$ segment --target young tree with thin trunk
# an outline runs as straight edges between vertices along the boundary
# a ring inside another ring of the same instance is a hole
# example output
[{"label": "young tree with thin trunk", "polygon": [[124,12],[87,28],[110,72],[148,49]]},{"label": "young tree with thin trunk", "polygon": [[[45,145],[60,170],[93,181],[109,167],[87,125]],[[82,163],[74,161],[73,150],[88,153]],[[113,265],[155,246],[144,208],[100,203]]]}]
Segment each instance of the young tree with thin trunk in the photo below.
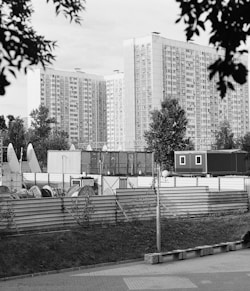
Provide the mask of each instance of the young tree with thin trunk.
[{"label": "young tree with thin trunk", "polygon": [[189,138],[186,138],[186,129],[188,122],[186,117],[185,112],[181,107],[176,99],[167,99],[162,102],[160,110],[155,110],[151,112],[151,118],[152,120],[149,126],[149,130],[145,132],[144,136],[147,143],[146,150],[153,151],[155,154],[155,161],[160,164],[162,170],[167,169],[167,170],[171,169],[174,165],[174,150],[190,150],[194,148],[193,144]]},{"label": "young tree with thin trunk", "polygon": [[222,122],[220,126],[220,130],[216,133],[215,138],[216,140],[213,146],[213,148],[218,150],[223,149],[232,149],[237,148],[237,142],[234,138],[234,134],[231,129],[230,123],[226,120],[227,121]]}]

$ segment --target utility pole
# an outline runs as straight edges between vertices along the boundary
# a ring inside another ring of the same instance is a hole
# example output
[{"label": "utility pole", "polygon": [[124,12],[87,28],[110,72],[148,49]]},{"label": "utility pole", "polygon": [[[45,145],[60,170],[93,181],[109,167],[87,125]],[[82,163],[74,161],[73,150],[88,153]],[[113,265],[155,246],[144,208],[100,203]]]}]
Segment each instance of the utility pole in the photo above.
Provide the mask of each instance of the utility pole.
[{"label": "utility pole", "polygon": [[[161,250],[161,225],[160,220],[161,216],[160,211],[160,188],[159,190],[160,184],[160,165],[155,163],[155,154],[156,153],[152,152],[152,174],[153,184],[153,188],[156,194],[157,201],[156,208],[156,244],[157,250],[160,254]],[[156,166],[156,173],[157,177],[155,180],[155,164]],[[156,184],[157,182],[157,186]]]},{"label": "utility pole", "polygon": [[[0,186],[2,182],[2,178],[3,170],[2,171],[3,164],[3,139],[0,135]],[[0,129],[0,134],[2,133]]]},{"label": "utility pole", "polygon": [[157,250],[160,254],[161,250],[161,223],[160,218],[161,220],[160,205],[160,166],[161,165],[157,164],[157,198],[156,215],[156,238]]}]

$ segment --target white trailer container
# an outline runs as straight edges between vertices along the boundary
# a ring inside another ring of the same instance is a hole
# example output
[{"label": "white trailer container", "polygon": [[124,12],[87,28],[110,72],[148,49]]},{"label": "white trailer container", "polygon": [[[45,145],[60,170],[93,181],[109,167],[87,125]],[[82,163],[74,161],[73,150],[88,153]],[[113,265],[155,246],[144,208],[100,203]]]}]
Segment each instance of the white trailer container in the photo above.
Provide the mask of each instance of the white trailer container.
[{"label": "white trailer container", "polygon": [[62,151],[54,150],[50,150],[48,151],[47,160],[47,172],[50,173],[54,173],[73,174],[81,174],[81,150],[68,151],[60,150]]}]

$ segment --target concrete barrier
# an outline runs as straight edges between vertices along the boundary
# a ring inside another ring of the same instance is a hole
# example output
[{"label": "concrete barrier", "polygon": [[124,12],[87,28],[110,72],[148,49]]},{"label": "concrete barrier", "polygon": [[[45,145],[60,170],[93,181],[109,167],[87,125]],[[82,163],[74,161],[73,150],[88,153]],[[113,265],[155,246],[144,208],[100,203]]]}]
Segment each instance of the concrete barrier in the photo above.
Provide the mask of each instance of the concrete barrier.
[{"label": "concrete barrier", "polygon": [[244,243],[242,239],[238,241],[230,242],[226,242],[210,245],[199,246],[182,250],[175,250],[166,252],[156,253],[145,254],[144,259],[145,263],[154,264],[162,263],[171,261],[189,259],[189,258],[200,257],[222,253],[232,251],[236,251],[241,249],[250,248],[250,243]]}]

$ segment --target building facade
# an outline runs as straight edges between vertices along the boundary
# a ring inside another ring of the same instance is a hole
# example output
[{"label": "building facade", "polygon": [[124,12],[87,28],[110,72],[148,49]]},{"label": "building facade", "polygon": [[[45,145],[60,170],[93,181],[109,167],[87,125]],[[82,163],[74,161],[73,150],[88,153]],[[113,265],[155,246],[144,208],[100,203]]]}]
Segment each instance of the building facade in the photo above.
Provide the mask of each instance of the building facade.
[{"label": "building facade", "polygon": [[57,70],[50,68],[44,69],[36,69],[28,72],[28,100],[29,112],[39,107],[40,104],[46,106],[49,110],[49,116],[56,119],[55,127],[68,133],[70,142],[77,144],[79,147],[86,148],[89,144],[93,148],[97,149],[101,148],[107,141],[107,122],[106,99],[106,84],[103,76],[99,76],[85,73],[77,69],[74,71],[67,71]]},{"label": "building facade", "polygon": [[[249,99],[248,84],[241,85],[234,83],[235,91],[228,90],[226,97],[222,100],[217,90],[217,79],[209,80],[209,74],[207,67],[217,59],[218,55],[215,49],[190,43],[166,39],[154,33],[148,36],[124,41],[124,74],[116,70],[113,75],[102,76],[87,74],[78,69],[72,71],[56,70],[48,67],[45,71],[41,69],[36,69],[28,72],[28,108],[30,112],[41,104],[49,108],[50,116],[56,119],[56,128],[68,132],[70,141],[79,147],[86,149],[89,144],[92,149],[101,149],[105,144],[108,149],[113,151],[124,150],[128,151],[133,150],[142,151],[145,147],[144,132],[149,129],[151,118],[150,110],[160,109],[162,101],[167,98],[175,98],[179,100],[181,107],[185,110],[188,121],[187,136],[191,138],[197,150],[209,150],[215,141],[215,134],[222,122],[227,120],[230,124],[235,137],[243,137],[249,130]],[[243,61],[247,67],[247,58],[243,58]]]},{"label": "building facade", "polygon": [[124,115],[124,74],[116,70],[112,75],[105,76],[106,86],[107,111],[107,146],[108,150],[117,151],[123,149],[124,145],[124,126],[125,122]]},{"label": "building facade", "polygon": [[[124,129],[125,141],[124,150],[141,150],[145,147],[144,135],[144,131],[147,130],[150,122],[150,111],[154,109],[160,109],[161,103],[165,98],[175,98],[179,100],[181,107],[185,110],[188,121],[187,136],[191,138],[195,145],[195,149],[200,150],[205,150],[210,149],[215,140],[215,133],[219,128],[221,122],[227,120],[230,124],[235,137],[242,137],[249,129],[249,105],[248,84],[241,85],[234,83],[235,91],[229,90],[225,98],[222,100],[218,93],[216,83],[217,79],[209,80],[209,72],[206,68],[217,59],[218,55],[215,49],[209,47],[178,41],[170,40],[162,37],[158,34],[154,34],[148,36],[124,41],[124,88],[125,92],[124,115],[125,120]],[[247,58],[243,58],[243,61],[247,67]]]}]

